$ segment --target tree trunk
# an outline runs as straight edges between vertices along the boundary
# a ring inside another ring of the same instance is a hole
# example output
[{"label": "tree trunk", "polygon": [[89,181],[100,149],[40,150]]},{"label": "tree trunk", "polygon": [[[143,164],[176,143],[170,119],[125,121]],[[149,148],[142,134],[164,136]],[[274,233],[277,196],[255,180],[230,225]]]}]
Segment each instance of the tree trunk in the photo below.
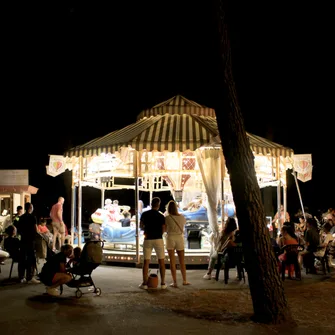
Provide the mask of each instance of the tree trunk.
[{"label": "tree trunk", "polygon": [[253,305],[255,321],[266,323],[280,323],[293,322],[287,303],[282,281],[278,271],[276,258],[273,252],[269,233],[267,228],[262,200],[254,166],[254,159],[246,133],[243,119],[238,102],[236,90],[232,72],[231,53],[226,21],[226,14],[224,6],[224,0],[215,0],[220,40],[220,52],[219,91],[215,100],[215,109],[222,146],[230,179],[242,242],[244,250],[245,262]]}]

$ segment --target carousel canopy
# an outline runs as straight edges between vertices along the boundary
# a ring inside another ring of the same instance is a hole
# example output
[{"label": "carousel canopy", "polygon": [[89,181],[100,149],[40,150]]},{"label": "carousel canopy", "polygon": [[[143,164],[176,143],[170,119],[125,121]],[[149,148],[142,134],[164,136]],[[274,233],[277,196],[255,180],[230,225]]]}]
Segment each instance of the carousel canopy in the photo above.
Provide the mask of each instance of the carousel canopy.
[{"label": "carousel canopy", "polygon": [[[140,113],[137,118],[137,122],[129,125],[119,130],[114,131],[106,135],[79,146],[73,148],[66,152],[65,156],[71,157],[76,156],[90,156],[119,151],[121,147],[130,147],[139,151],[143,150],[152,151],[184,151],[189,150],[193,151],[205,145],[210,145],[219,135],[215,113],[214,109],[203,106],[180,95],[178,95],[170,99]],[[271,155],[277,157],[285,157],[293,155],[293,150],[258,136],[247,133],[252,150],[256,154]]]}]

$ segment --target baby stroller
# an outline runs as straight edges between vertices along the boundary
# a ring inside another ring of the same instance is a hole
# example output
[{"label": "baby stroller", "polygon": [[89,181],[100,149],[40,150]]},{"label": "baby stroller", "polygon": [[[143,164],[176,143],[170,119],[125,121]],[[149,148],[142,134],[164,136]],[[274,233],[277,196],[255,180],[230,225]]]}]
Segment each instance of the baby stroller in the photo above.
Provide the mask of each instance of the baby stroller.
[{"label": "baby stroller", "polygon": [[[93,240],[87,242],[84,246],[81,254],[79,263],[68,270],[72,275],[73,279],[65,285],[69,287],[77,289],[75,293],[76,297],[79,298],[81,297],[83,293],[80,288],[87,287],[93,287],[92,292],[99,296],[101,295],[101,288],[96,287],[92,279],[91,274],[102,262],[102,258],[104,242],[98,241]],[[62,292],[62,286],[61,288],[61,294]]]}]

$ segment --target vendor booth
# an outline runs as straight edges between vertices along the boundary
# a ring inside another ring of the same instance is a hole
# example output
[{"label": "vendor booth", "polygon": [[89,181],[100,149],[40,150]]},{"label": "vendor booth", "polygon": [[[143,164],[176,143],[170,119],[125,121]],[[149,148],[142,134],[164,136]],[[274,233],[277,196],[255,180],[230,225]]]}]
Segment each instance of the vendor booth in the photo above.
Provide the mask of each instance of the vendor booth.
[{"label": "vendor booth", "polygon": [[[185,264],[202,264],[208,262],[210,244],[209,237],[212,232],[218,232],[221,224],[227,217],[235,215],[234,204],[228,175],[226,169],[214,110],[178,95],[166,101],[140,113],[135,123],[67,151],[63,156],[51,156],[47,170],[48,174],[55,176],[67,169],[72,171],[72,233],[78,225],[79,241],[81,240],[82,206],[82,187],[93,187],[101,190],[101,207],[91,214],[93,222],[100,227],[100,237],[105,240],[104,253],[104,260],[108,262],[123,262],[142,263],[142,233],[139,228],[139,220],[142,209],[139,192],[149,192],[149,200],[158,192],[170,192],[187,220],[185,236]],[[255,159],[255,167],[260,187],[275,186],[278,190],[278,207],[282,202],[286,211],[286,170],[292,167],[293,150],[260,137],[247,133]],[[106,207],[105,190],[134,189],[135,216],[131,218],[129,225],[123,226],[121,220],[123,213],[128,211],[127,204],[117,204],[113,209]],[[157,261],[153,255],[153,262]],[[284,197],[280,199],[282,193]]]},{"label": "vendor booth", "polygon": [[27,202],[31,202],[31,195],[36,194],[38,190],[36,187],[29,185],[28,178],[29,180],[29,176],[28,170],[0,170],[0,232],[13,221],[13,214],[15,214],[17,206],[21,205],[24,209],[24,204]]}]

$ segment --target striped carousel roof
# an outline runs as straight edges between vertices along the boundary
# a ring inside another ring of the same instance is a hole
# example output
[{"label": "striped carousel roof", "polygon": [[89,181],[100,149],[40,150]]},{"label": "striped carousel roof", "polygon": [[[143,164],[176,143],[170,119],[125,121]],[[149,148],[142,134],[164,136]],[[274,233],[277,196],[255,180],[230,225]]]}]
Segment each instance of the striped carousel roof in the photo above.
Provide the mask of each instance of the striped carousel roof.
[{"label": "striped carousel roof", "polygon": [[[149,109],[142,111],[138,116],[136,122],[113,132],[84,144],[71,149],[64,154],[69,157],[76,156],[89,156],[98,155],[102,153],[112,153],[118,151],[123,146],[127,147],[129,146],[137,150],[158,151],[184,151],[189,150],[193,151],[204,145],[212,143],[215,138],[219,134],[214,110],[187,99],[182,96],[178,95]],[[247,133],[253,153],[260,154],[286,157],[293,155],[293,150],[265,139],[258,136]]]}]

